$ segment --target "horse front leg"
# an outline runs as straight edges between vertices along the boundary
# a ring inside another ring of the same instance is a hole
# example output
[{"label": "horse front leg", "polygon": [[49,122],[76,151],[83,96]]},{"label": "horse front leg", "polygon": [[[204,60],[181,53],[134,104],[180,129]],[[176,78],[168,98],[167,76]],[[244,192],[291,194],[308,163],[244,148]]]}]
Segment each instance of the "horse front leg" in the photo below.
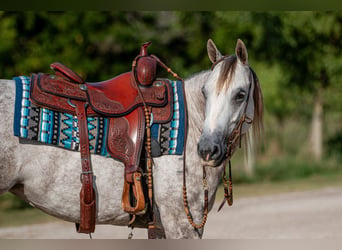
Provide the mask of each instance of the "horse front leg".
[{"label": "horse front leg", "polygon": [[[153,173],[155,206],[157,206],[159,219],[164,229],[166,238],[177,239],[197,239],[202,237],[203,233],[203,228],[199,229],[195,229],[190,223],[185,212],[183,200],[183,169],[182,158],[178,156],[166,156],[155,159],[155,165]],[[201,177],[198,184],[197,178],[193,180],[189,180],[189,193],[188,191],[189,205],[195,223],[201,223],[203,212],[203,190],[201,184]]]},{"label": "horse front leg", "polygon": [[[160,215],[160,219],[164,229],[166,239],[201,239],[203,235],[203,228],[197,229],[192,226],[188,220],[183,207],[181,203],[180,206],[174,206],[174,204],[170,204],[168,205],[164,204],[159,206]],[[197,217],[193,220],[197,221]]]}]

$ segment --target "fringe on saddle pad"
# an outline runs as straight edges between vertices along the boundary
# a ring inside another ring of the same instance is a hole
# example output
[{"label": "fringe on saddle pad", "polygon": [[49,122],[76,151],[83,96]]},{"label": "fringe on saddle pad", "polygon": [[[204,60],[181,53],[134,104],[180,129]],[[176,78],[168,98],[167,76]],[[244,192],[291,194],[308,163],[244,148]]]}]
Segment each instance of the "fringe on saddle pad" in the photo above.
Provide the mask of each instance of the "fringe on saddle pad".
[{"label": "fringe on saddle pad", "polygon": [[[29,98],[30,84],[30,78],[26,76],[14,77],[16,88],[16,94],[14,120],[13,127],[15,136],[30,140],[53,145],[75,151],[79,151],[79,139],[78,122],[77,117],[66,113],[62,113],[43,108],[38,107],[30,102]],[[154,146],[152,154],[156,157],[162,155],[174,154],[179,155],[183,154],[185,125],[184,102],[183,83],[180,81],[172,81],[174,105],[173,108],[173,116],[171,122],[164,124],[158,124],[154,123],[151,127],[152,143]],[[109,156],[105,146],[107,137],[107,127],[109,123],[108,118],[102,117],[88,117],[89,143],[91,153],[105,156]]]}]

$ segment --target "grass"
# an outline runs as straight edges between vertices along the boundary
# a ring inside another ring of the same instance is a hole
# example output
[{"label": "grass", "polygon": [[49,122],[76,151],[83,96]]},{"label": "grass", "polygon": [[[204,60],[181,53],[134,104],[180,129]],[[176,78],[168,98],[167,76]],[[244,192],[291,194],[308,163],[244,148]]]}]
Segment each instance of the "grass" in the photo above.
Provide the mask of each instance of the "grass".
[{"label": "grass", "polygon": [[57,219],[53,217],[48,215],[37,209],[32,208],[32,209],[19,210],[11,211],[4,211],[0,210],[0,227],[7,227],[18,226],[34,224],[56,221]]},{"label": "grass", "polygon": [[43,212],[38,209],[31,207],[12,194],[10,193],[6,193],[0,197],[0,227],[4,227],[17,226],[26,225],[56,221],[57,219]]},{"label": "grass", "polygon": [[313,190],[331,186],[342,186],[342,167],[337,160],[325,160],[321,162],[312,162],[309,160],[301,160],[290,158],[278,158],[263,164],[258,164],[252,177],[248,176],[243,172],[238,169],[233,169],[234,192],[236,197],[246,197],[262,195],[268,195],[296,191]]},{"label": "grass", "polygon": [[[331,175],[313,175],[309,177],[301,179],[293,179],[278,181],[279,182],[272,181],[268,181],[249,183],[233,183],[234,197],[236,199],[248,197],[260,196],[267,195],[274,195],[282,193],[300,191],[317,190],[322,188],[331,187],[342,187],[342,173]],[[219,200],[223,198],[223,193],[222,189],[219,189],[218,194]]]},{"label": "grass", "polygon": [[298,160],[291,158],[279,158],[263,164],[259,164],[256,166],[254,175],[251,177],[245,175],[245,173],[236,169],[232,170],[237,173],[235,177],[235,182],[243,183],[270,182],[280,182],[288,180],[296,180],[309,178],[313,176],[325,176],[327,177],[342,174],[342,166],[339,165],[337,161],[333,160],[328,161],[328,160],[320,162],[312,162],[309,160]]}]

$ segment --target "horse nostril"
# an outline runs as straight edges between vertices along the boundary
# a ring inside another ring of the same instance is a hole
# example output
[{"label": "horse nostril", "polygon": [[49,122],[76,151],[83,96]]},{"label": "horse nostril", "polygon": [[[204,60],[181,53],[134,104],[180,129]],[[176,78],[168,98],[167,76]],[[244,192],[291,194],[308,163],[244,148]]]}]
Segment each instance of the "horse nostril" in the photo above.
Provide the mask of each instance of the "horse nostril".
[{"label": "horse nostril", "polygon": [[212,153],[212,155],[216,155],[219,151],[219,146],[218,145],[214,145]]},{"label": "horse nostril", "polygon": [[209,157],[213,160],[216,160],[221,157],[221,149],[219,144],[215,144],[213,147],[212,154],[211,152],[211,157]]},{"label": "horse nostril", "polygon": [[203,144],[202,143],[198,145],[198,153],[202,159],[206,161],[215,160],[219,159],[221,157],[221,153],[222,151],[219,144],[214,143],[216,144],[209,143]]},{"label": "horse nostril", "polygon": [[207,143],[199,143],[198,146],[198,153],[201,158],[207,161],[208,161],[211,155],[211,150]]}]

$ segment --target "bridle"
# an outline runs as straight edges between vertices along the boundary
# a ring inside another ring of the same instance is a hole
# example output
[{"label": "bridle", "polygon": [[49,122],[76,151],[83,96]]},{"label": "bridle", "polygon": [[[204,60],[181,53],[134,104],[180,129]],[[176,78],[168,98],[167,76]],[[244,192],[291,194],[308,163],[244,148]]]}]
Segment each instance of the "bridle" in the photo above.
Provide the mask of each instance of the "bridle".
[{"label": "bridle", "polygon": [[[253,80],[253,75],[251,70],[249,79],[250,79],[246,103],[244,109],[244,111],[239,121],[232,132],[227,141],[227,148],[226,159],[223,165],[224,165],[224,171],[222,179],[223,180],[224,192],[225,199],[224,199],[219,207],[218,211],[220,211],[224,204],[226,199],[226,201],[230,207],[233,203],[233,189],[232,184],[231,163],[230,158],[231,158],[233,154],[238,142],[239,142],[239,148],[241,148],[242,131],[242,127],[244,123],[251,124],[253,123],[253,119],[248,116],[247,113],[247,109],[249,102],[251,88]],[[229,167],[229,178],[227,181],[226,172],[226,166],[228,161]]]},{"label": "bridle", "polygon": [[[249,88],[246,102],[243,113],[240,119],[236,125],[233,131],[230,135],[227,140],[227,148],[226,159],[223,164],[224,168],[223,176],[222,176],[224,191],[224,198],[218,210],[219,212],[227,200],[227,202],[230,207],[233,203],[233,192],[231,168],[231,163],[230,159],[235,150],[238,142],[240,148],[241,146],[242,128],[244,123],[251,124],[254,120],[247,115],[247,109],[249,102],[251,87],[254,79],[253,78],[252,70],[250,70],[249,83]],[[186,168],[186,155],[184,151],[183,172],[183,201],[186,215],[190,223],[194,228],[198,229],[203,228],[207,220],[209,210],[208,201],[209,203],[208,192],[209,194],[208,187],[206,176],[205,164],[202,165],[203,173],[204,204],[204,209],[201,222],[198,224],[193,221],[193,218],[189,207],[187,195],[186,180],[185,172]],[[211,65],[211,70],[213,70],[217,64],[221,62],[231,55],[225,55]],[[227,180],[226,171],[227,162],[229,169],[229,176]]]}]

